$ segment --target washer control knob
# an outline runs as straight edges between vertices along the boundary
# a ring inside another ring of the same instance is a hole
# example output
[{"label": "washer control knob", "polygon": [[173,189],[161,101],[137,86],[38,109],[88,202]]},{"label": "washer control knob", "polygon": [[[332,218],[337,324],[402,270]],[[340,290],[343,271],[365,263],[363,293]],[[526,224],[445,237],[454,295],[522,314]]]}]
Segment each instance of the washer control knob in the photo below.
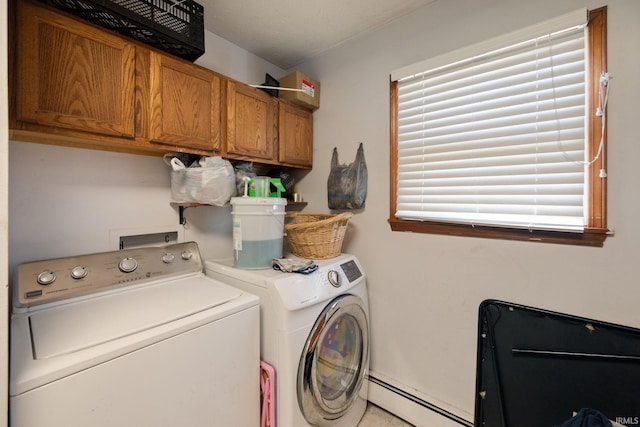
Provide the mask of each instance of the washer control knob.
[{"label": "washer control knob", "polygon": [[56,280],[56,276],[54,272],[46,270],[38,274],[37,279],[37,283],[43,286],[50,285]]},{"label": "washer control knob", "polygon": [[71,270],[70,275],[72,278],[78,280],[83,278],[87,276],[88,272],[87,268],[83,266],[76,266]]},{"label": "washer control knob", "polygon": [[174,261],[175,257],[173,253],[169,252],[168,252],[164,254],[162,258],[163,263],[168,264],[172,263]]},{"label": "washer control knob", "polygon": [[336,270],[330,270],[327,275],[327,278],[330,284],[338,289],[341,285],[341,278],[339,274]]},{"label": "washer control knob", "polygon": [[182,252],[181,256],[183,260],[189,260],[193,257],[193,253],[190,250],[186,250]]},{"label": "washer control knob", "polygon": [[133,258],[129,257],[126,257],[119,262],[119,270],[125,273],[130,273],[136,270],[138,266],[138,265],[137,261]]}]

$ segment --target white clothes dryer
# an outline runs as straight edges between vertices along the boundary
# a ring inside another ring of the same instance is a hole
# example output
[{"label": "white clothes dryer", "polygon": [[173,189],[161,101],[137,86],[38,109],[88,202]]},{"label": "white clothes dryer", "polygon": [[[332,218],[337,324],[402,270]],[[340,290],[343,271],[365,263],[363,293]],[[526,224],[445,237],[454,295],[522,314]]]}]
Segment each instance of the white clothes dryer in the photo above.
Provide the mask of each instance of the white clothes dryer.
[{"label": "white clothes dryer", "polygon": [[322,426],[339,427],[355,427],[364,414],[367,404],[369,357],[369,314],[365,272],[356,256],[343,254],[335,258],[317,261],[319,268],[311,274],[287,273],[271,269],[247,270],[234,268],[232,260],[205,261],[205,273],[209,276],[260,297],[261,311],[261,358],[275,368],[275,387],[276,427]]},{"label": "white clothes dryer", "polygon": [[10,377],[10,427],[58,426],[79,427],[120,427],[231,426],[254,427],[259,424],[259,298],[205,276],[197,244],[190,242],[161,247],[133,249],[26,263],[19,266],[14,287],[14,313],[11,319]]}]

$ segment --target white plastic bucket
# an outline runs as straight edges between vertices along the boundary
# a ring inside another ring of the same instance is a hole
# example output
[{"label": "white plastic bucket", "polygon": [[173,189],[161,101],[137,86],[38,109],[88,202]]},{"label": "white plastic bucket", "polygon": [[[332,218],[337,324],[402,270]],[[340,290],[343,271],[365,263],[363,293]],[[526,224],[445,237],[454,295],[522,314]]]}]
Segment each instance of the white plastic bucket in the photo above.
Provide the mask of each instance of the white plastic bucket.
[{"label": "white plastic bucket", "polygon": [[235,197],[231,199],[233,223],[233,233],[234,267],[245,269],[257,269],[272,268],[273,258],[282,258],[283,250],[284,220],[285,208],[287,201],[283,198],[257,197]]}]

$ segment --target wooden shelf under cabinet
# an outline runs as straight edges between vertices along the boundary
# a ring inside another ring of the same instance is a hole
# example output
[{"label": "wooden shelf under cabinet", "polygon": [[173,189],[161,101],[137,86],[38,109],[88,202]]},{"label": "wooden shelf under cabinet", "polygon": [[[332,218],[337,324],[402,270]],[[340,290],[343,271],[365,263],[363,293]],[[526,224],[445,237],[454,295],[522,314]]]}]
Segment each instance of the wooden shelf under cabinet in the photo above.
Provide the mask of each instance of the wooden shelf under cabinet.
[{"label": "wooden shelf under cabinet", "polygon": [[[307,202],[298,202],[288,201],[285,207],[285,211],[296,211],[304,209],[307,205]],[[192,207],[209,206],[213,206],[208,204],[196,203],[179,203],[171,202],[170,205],[174,207],[180,207],[185,208]]]},{"label": "wooden shelf under cabinet", "polygon": [[[184,215],[184,209],[191,207],[212,206],[212,205],[197,203],[176,203],[172,202],[169,204],[173,207],[178,207],[179,211],[179,223],[183,225],[187,222]],[[307,202],[298,202],[288,201],[285,207],[285,212],[294,211],[301,211],[307,206]]]}]

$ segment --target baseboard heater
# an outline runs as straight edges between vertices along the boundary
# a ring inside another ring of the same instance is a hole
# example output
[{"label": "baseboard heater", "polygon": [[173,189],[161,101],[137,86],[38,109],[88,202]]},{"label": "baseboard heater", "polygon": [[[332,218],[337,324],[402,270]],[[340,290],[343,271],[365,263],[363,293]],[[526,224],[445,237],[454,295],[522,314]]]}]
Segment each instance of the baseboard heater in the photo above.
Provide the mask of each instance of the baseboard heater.
[{"label": "baseboard heater", "polygon": [[[391,393],[402,399],[405,399],[425,410],[432,412],[434,416],[438,416],[443,417],[452,422],[467,427],[474,427],[472,422],[421,398],[411,394],[379,378],[371,374],[368,377],[370,385],[374,385],[384,390],[385,395]],[[375,401],[375,399],[371,399],[373,403],[378,405],[385,409],[389,410],[384,403]],[[408,417],[404,417],[401,413],[392,410],[390,411],[403,418],[407,418],[408,421],[413,421]],[[452,423],[448,422],[449,426]]]}]

